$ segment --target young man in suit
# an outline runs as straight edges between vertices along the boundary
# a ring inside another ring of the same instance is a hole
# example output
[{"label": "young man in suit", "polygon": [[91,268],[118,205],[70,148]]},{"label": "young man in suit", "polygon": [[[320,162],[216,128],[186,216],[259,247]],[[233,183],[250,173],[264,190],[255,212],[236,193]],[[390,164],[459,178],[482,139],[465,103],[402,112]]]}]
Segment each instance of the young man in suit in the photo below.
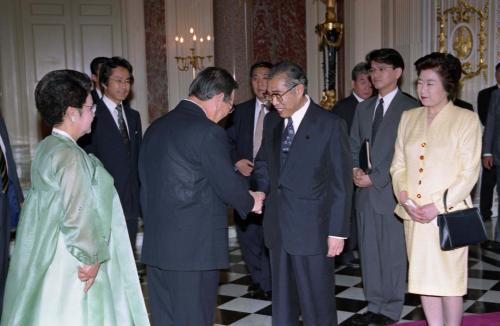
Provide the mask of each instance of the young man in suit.
[{"label": "young man in suit", "polygon": [[[393,194],[389,169],[392,161],[399,122],[403,111],[419,106],[417,101],[402,93],[397,84],[403,73],[404,62],[400,54],[395,49],[380,49],[369,52],[365,59],[370,68],[371,81],[379,94],[361,103],[357,107],[350,133],[352,157],[354,161],[353,180],[357,188],[355,200],[358,226],[358,242],[360,253],[364,293],[369,306],[366,313],[353,320],[354,325],[387,325],[399,320],[402,311],[406,286],[407,261],[406,257],[403,224],[393,213],[397,203]],[[369,140],[371,155],[371,171],[360,170],[359,159],[360,151],[366,140]]]},{"label": "young man in suit", "polygon": [[[491,209],[493,204],[493,200],[494,188],[496,184],[497,176],[495,165],[489,165],[489,168],[484,167],[482,171],[480,195],[480,211],[484,221],[491,220],[492,213]],[[486,127],[488,119],[488,110],[493,92],[499,89],[500,81],[500,63],[498,63],[495,68],[495,77],[497,84],[482,90],[478,94],[477,103],[478,101],[478,112],[482,125]]]},{"label": "young man in suit", "polygon": [[[491,101],[490,99],[488,114],[483,136],[483,165],[484,169],[489,170],[496,167],[496,183],[498,196],[500,196],[500,173],[498,173],[500,165],[500,131],[499,133],[500,125],[500,89],[497,89],[492,92]],[[500,250],[500,205],[499,205],[496,225],[494,233],[494,240],[485,244],[486,248]]]},{"label": "young man in suit", "polygon": [[[356,107],[359,103],[371,97],[373,93],[373,88],[369,76],[369,67],[364,61],[356,65],[352,70],[351,77],[352,91],[351,95],[336,103],[332,110],[332,112],[343,118],[346,123],[349,131],[350,130],[352,123]],[[338,264],[351,266],[356,264],[357,266],[354,252],[357,247],[357,237],[356,216],[354,206],[351,206],[351,224],[350,237],[347,241],[343,253],[335,260]]]},{"label": "young man in suit", "polygon": [[106,57],[97,57],[92,60],[90,64],[91,76],[93,87],[91,94],[93,101],[94,104],[97,104],[101,99],[103,95],[98,76],[101,65],[109,59]]},{"label": "young man in suit", "polygon": [[[239,173],[247,178],[250,183],[249,178],[253,170],[253,162],[261,143],[264,117],[269,111],[269,105],[266,101],[265,96],[267,89],[268,77],[272,64],[268,62],[258,62],[253,65],[250,70],[252,90],[255,97],[243,103],[237,105],[231,116],[227,131],[230,142],[232,162]],[[268,251],[264,244],[262,225],[262,215],[250,213],[246,218],[239,217],[238,211],[234,211],[234,218],[239,241],[244,260],[253,283],[248,287],[248,291],[251,296],[269,298],[271,297],[271,275]]]},{"label": "young man in suit", "polygon": [[107,171],[112,175],[124,212],[132,248],[135,252],[136,235],[138,228],[138,219],[141,213],[139,199],[138,162],[138,155],[142,138],[142,132],[141,121],[139,113],[124,102],[129,94],[133,83],[132,66],[126,59],[119,57],[112,57],[103,63],[99,71],[99,81],[104,92],[102,99],[96,103],[96,110],[91,133],[81,138],[78,143],[89,153],[93,154],[100,159]]},{"label": "young man in suit", "polygon": [[155,325],[170,326],[213,326],[220,269],[228,268],[227,204],[234,208],[244,217],[251,211],[258,212],[262,210],[263,196],[248,192],[248,183],[235,172],[230,157],[226,133],[217,123],[232,110],[236,82],[228,72],[220,68],[210,67],[201,71],[190,85],[189,97],[178,104],[176,108],[154,122],[146,131],[139,161],[141,188],[141,199],[145,223],[142,262],[148,266],[148,284],[152,316]]},{"label": "young man in suit", "polygon": [[0,115],[0,197],[0,288],[0,312],[3,304],[3,298],[5,287],[5,283],[8,270],[9,254],[11,230],[16,227],[18,220],[21,205],[24,199],[17,173],[16,165],[14,160],[7,130],[3,117]]},{"label": "young man in suit", "polygon": [[350,157],[347,131],[344,120],[314,104],[307,94],[307,79],[302,68],[294,63],[284,62],[272,67],[268,87],[268,99],[276,110],[268,113],[264,122],[263,141],[255,162],[254,179],[257,189],[267,193],[265,215],[263,220],[265,242],[270,250],[272,273],[272,324],[278,326],[298,325],[300,312],[305,325],[318,326],[337,325],[335,302],[334,257],[342,252],[345,238],[349,235],[349,220],[352,184],[350,176],[352,166]]}]

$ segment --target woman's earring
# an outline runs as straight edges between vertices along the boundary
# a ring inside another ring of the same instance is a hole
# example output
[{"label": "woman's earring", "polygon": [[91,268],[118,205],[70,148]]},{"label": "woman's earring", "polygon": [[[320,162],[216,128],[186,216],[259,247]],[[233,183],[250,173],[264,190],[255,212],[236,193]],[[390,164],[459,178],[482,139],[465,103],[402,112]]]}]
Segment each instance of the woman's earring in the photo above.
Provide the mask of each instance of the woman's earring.
[{"label": "woman's earring", "polygon": [[70,119],[72,123],[75,123],[76,122],[76,118],[73,116],[71,116]]}]

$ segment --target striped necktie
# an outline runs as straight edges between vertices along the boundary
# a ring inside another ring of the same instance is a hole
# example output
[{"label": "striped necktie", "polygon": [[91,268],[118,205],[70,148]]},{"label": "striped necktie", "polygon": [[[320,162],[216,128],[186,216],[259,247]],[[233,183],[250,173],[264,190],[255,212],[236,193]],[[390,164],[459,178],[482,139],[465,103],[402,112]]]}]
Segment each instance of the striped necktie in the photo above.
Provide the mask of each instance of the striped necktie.
[{"label": "striped necktie", "polygon": [[7,192],[9,180],[7,170],[7,166],[5,156],[2,149],[0,147],[0,173],[2,184],[2,193],[6,193]]},{"label": "striped necktie", "polygon": [[118,105],[117,105],[115,109],[117,110],[118,116],[118,126],[120,133],[122,137],[123,142],[129,153],[130,151],[130,141],[129,136],[123,115],[123,109],[121,105],[122,104]]}]

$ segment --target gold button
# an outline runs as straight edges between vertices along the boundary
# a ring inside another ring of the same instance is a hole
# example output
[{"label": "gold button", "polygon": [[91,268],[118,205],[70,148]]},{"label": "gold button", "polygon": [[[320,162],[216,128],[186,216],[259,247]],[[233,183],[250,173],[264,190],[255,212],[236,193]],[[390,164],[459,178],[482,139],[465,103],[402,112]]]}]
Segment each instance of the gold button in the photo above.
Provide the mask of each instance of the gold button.
[{"label": "gold button", "polygon": [[416,196],[417,198],[421,198],[421,194],[417,194]]},{"label": "gold button", "polygon": [[420,160],[424,160],[424,156],[422,154],[420,157]]},{"label": "gold button", "polygon": [[421,147],[425,147],[426,145],[425,141],[424,143],[421,143]]},{"label": "gold button", "polygon": [[421,185],[422,183],[421,179],[420,181],[419,179],[418,184]]},{"label": "gold button", "polygon": [[454,207],[449,207],[449,210],[452,210],[453,208]]},{"label": "gold button", "polygon": [[419,168],[419,172],[422,173],[423,172],[423,168]]}]

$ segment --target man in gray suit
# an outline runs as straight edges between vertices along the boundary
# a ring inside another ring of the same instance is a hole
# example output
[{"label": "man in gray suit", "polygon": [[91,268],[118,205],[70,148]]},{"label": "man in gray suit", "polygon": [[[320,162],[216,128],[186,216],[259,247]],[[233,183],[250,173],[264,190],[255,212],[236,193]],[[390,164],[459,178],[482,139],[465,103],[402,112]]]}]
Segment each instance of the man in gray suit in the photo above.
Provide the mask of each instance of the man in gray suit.
[{"label": "man in gray suit", "polygon": [[[402,311],[406,286],[407,261],[406,257],[403,224],[394,214],[396,203],[393,193],[389,170],[393,157],[398,125],[403,111],[419,106],[417,101],[402,93],[398,86],[398,82],[403,73],[404,62],[400,54],[395,49],[381,49],[370,52],[366,57],[366,61],[370,66],[370,73],[372,84],[379,94],[358,104],[350,132],[352,157],[354,161],[353,180],[358,188],[355,199],[358,227],[358,239],[365,296],[368,303],[368,311],[352,321],[354,325],[387,325],[399,320]],[[360,165],[360,150],[368,141],[371,157],[371,169],[361,170]]]},{"label": "man in gray suit", "polygon": [[[483,165],[485,169],[491,169],[495,166],[497,171],[500,171],[499,167],[500,165],[500,93],[500,89],[496,89],[492,93],[487,116],[486,125],[483,136]],[[494,249],[500,249],[500,204],[497,217],[497,221],[495,229],[494,241],[487,244],[487,248]],[[500,195],[500,173],[496,174],[497,193]]]}]

